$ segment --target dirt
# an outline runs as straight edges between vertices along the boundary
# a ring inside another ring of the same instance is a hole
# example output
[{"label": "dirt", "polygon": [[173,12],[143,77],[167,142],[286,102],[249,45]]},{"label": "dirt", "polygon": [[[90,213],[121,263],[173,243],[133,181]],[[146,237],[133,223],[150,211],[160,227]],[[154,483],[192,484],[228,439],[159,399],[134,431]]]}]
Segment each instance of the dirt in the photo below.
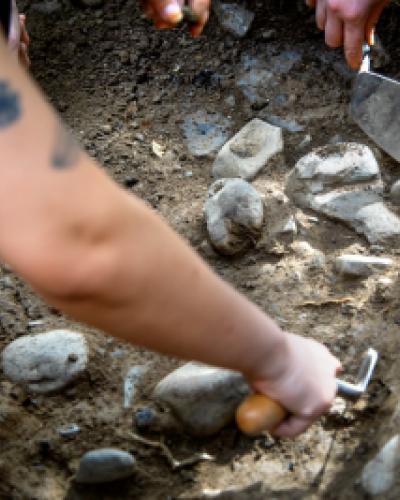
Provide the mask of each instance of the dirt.
[{"label": "dirt", "polygon": [[[381,283],[378,275],[362,281],[339,279],[333,270],[333,259],[344,250],[371,253],[369,245],[349,228],[320,216],[296,211],[301,227],[296,239],[307,241],[326,255],[326,265],[315,269],[286,242],[271,245],[265,240],[242,256],[232,259],[216,255],[207,242],[202,210],[209,183],[212,158],[196,159],[187,151],[180,127],[186,114],[201,109],[231,117],[234,132],[262,112],[296,119],[305,125],[305,132],[285,133],[285,151],[253,184],[265,197],[267,225],[278,220],[282,207],[284,178],[298,159],[312,149],[329,143],[334,137],[369,144],[376,152],[387,189],[398,176],[398,164],[375,148],[349,118],[348,109],[351,76],[341,62],[341,54],[327,49],[310,13],[289,1],[251,2],[256,18],[249,34],[243,40],[232,39],[212,18],[203,36],[193,41],[182,28],[167,32],[156,32],[142,16],[138,4],[130,0],[110,0],[100,9],[83,9],[67,4],[52,14],[38,11],[41,1],[21,1],[32,38],[32,74],[86,149],[116,181],[151,204],[199,251],[215,270],[277,320],[286,329],[321,340],[339,356],[349,376],[355,372],[362,351],[371,345],[380,352],[380,361],[367,395],[355,404],[321,419],[304,435],[295,440],[251,439],[240,434],[233,424],[214,438],[198,440],[182,435],[164,435],[165,442],[175,456],[183,459],[203,450],[216,457],[214,462],[203,462],[174,472],[160,450],[135,441],[131,436],[133,408],[123,410],[122,381],[130,366],[149,363],[150,369],[140,381],[134,407],[145,405],[156,382],[181,362],[126,345],[72,321],[46,305],[4,265],[0,272],[0,349],[21,335],[64,326],[86,332],[91,354],[86,375],[59,395],[33,396],[0,376],[0,499],[152,499],[197,498],[205,491],[233,488],[243,493],[220,498],[262,499],[267,498],[364,498],[359,482],[361,468],[398,427],[399,366],[396,362],[399,348],[399,250],[386,247],[380,254],[394,258],[396,267],[388,273],[393,285]],[[249,104],[234,84],[244,53],[266,61],[285,50],[301,51],[301,58],[281,80],[261,110]],[[80,456],[87,450],[108,445],[132,452],[138,461],[135,475],[127,480],[99,487],[85,487],[74,484],[73,478]],[[393,5],[383,18],[378,30],[390,59],[379,70],[393,77],[400,76],[400,49],[397,45],[400,8]],[[79,424],[82,432],[72,439],[61,438],[56,429],[71,423]],[[162,160],[152,153],[151,141],[156,141],[167,151]],[[394,490],[385,497],[398,499],[400,491]],[[287,95],[286,103],[273,97]],[[159,441],[163,436],[154,434],[149,437]],[[308,133],[309,142],[299,146]]]}]

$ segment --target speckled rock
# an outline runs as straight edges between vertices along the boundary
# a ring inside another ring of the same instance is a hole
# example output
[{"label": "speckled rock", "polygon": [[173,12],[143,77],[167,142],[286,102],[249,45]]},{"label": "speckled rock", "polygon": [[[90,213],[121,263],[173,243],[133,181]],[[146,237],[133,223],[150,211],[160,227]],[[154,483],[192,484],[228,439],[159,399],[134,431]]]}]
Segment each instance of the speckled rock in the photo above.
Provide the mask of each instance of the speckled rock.
[{"label": "speckled rock", "polygon": [[79,467],[75,479],[76,482],[88,484],[93,484],[104,483],[126,478],[132,475],[134,471],[135,459],[130,453],[114,448],[103,448],[90,451],[84,454],[80,461]]},{"label": "speckled rock", "polygon": [[255,118],[244,126],[236,135],[225,144],[219,152],[216,158],[213,166],[212,173],[215,178],[230,178],[239,177],[248,180],[254,178],[257,174],[268,162],[273,156],[282,151],[283,147],[283,141],[281,128],[273,126],[259,119]]},{"label": "speckled rock", "polygon": [[218,432],[233,420],[237,406],[249,391],[249,387],[241,374],[237,372],[205,365],[200,363],[190,362],[177,369],[159,382],[154,391],[154,398],[160,403],[168,407],[182,424],[183,428],[190,434],[198,436],[208,436]]},{"label": "speckled rock", "polygon": [[390,193],[390,198],[393,204],[398,205],[400,205],[400,180],[399,180],[392,185]]},{"label": "speckled rock", "polygon": [[88,351],[86,341],[82,334],[66,330],[55,330],[36,335],[29,335],[16,339],[5,348],[2,354],[2,367],[5,375],[13,381],[26,387],[29,391],[39,393],[48,393],[62,389],[80,375],[86,368],[88,360]]},{"label": "speckled rock", "polygon": [[243,38],[249,30],[255,16],[254,12],[247,10],[244,6],[234,3],[223,3],[218,0],[214,0],[212,3],[213,10],[219,22],[223,28],[237,38]]},{"label": "speckled rock", "polygon": [[232,255],[240,253],[255,243],[259,237],[263,223],[263,203],[259,194],[250,184],[241,179],[220,179],[212,184],[208,193],[208,198],[205,204],[204,210],[210,242],[216,250],[225,255]]}]

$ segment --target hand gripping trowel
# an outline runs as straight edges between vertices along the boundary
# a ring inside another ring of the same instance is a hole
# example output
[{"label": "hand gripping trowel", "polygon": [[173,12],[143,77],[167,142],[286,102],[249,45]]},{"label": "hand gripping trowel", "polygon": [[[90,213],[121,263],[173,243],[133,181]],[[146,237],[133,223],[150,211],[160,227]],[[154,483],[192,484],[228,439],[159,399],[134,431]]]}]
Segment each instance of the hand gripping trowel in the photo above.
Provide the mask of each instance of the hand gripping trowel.
[{"label": "hand gripping trowel", "polygon": [[[266,431],[273,431],[288,415],[288,411],[277,402],[262,394],[250,394],[238,407],[236,413],[236,422],[241,431],[249,435],[259,435]],[[372,376],[378,359],[378,354],[375,349],[369,348],[363,355],[360,363],[359,370],[354,383],[347,382],[341,379],[336,379],[337,391],[337,395],[341,396],[347,399],[356,400],[364,394]]]},{"label": "hand gripping trowel", "polygon": [[400,160],[400,82],[375,73],[370,70],[370,44],[364,44],[363,49],[363,58],[361,67],[354,83],[350,108],[352,117],[355,121],[366,134],[387,153],[399,162]]}]

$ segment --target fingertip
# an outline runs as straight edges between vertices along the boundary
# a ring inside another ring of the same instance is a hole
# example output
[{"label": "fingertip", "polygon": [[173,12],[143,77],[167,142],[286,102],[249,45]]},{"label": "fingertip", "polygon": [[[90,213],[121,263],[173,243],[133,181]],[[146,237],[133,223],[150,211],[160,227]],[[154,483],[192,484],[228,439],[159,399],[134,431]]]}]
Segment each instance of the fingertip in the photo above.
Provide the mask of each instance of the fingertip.
[{"label": "fingertip", "polygon": [[163,9],[162,16],[164,20],[170,24],[175,25],[179,23],[183,18],[183,14],[181,9],[179,5],[175,2],[171,2]]}]

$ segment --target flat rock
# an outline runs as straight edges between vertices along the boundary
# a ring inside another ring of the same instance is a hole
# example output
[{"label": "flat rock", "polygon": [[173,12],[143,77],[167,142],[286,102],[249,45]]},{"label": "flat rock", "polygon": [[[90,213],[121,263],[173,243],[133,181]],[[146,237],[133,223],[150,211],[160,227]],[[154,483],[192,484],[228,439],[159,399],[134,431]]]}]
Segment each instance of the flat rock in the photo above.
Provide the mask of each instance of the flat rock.
[{"label": "flat rock", "polygon": [[135,459],[130,453],[114,448],[103,448],[90,451],[84,454],[80,461],[79,468],[75,478],[76,482],[88,484],[93,484],[104,483],[126,478],[132,475],[134,471]]},{"label": "flat rock", "polygon": [[283,150],[282,129],[269,124],[259,119],[255,118],[244,126],[236,135],[225,144],[219,152],[214,163],[212,173],[215,178],[234,178],[239,177],[245,179],[253,179],[257,174],[267,163],[272,157]]},{"label": "flat rock", "polygon": [[238,372],[214,367],[194,362],[190,362],[175,370],[158,383],[154,392],[154,398],[160,403],[167,406],[181,423],[188,433],[198,436],[209,436],[218,432],[233,420],[237,406],[248,393],[249,388],[243,376]]},{"label": "flat rock", "polygon": [[222,28],[238,38],[244,37],[250,28],[255,16],[254,12],[247,10],[244,6],[232,3],[224,3],[214,0],[212,4],[213,10]]},{"label": "flat rock", "polygon": [[383,188],[378,165],[370,149],[366,146],[353,143],[341,143],[319,148],[301,159],[289,175],[286,184],[286,193],[296,204],[304,208],[312,209],[348,224],[359,233],[364,235],[370,243],[375,244],[400,243],[400,219],[385,206],[382,196]]},{"label": "flat rock", "polygon": [[372,256],[354,255],[341,255],[335,259],[335,268],[340,274],[357,277],[367,277],[377,272],[387,269],[393,265],[392,259]]},{"label": "flat rock", "polygon": [[374,458],[364,466],[361,480],[364,490],[371,495],[374,496],[388,492],[394,485],[400,474],[400,435],[396,435],[390,439]]},{"label": "flat rock", "polygon": [[181,127],[183,133],[185,138],[188,149],[193,156],[198,157],[203,157],[208,156],[216,152],[226,142],[229,137],[229,133],[231,125],[231,120],[218,113],[209,113],[203,110],[200,110],[186,116]]},{"label": "flat rock", "polygon": [[209,238],[211,243],[216,250],[225,255],[233,255],[241,252],[253,245],[260,235],[263,222],[263,203],[259,194],[250,184],[241,179],[219,179],[210,186],[204,210]]},{"label": "flat rock", "polygon": [[55,330],[36,335],[29,335],[18,338],[7,346],[2,353],[2,367],[5,375],[13,381],[26,387],[29,391],[37,393],[48,393],[62,389],[80,375],[86,368],[88,360],[88,351],[86,341],[82,334],[66,330]]}]

